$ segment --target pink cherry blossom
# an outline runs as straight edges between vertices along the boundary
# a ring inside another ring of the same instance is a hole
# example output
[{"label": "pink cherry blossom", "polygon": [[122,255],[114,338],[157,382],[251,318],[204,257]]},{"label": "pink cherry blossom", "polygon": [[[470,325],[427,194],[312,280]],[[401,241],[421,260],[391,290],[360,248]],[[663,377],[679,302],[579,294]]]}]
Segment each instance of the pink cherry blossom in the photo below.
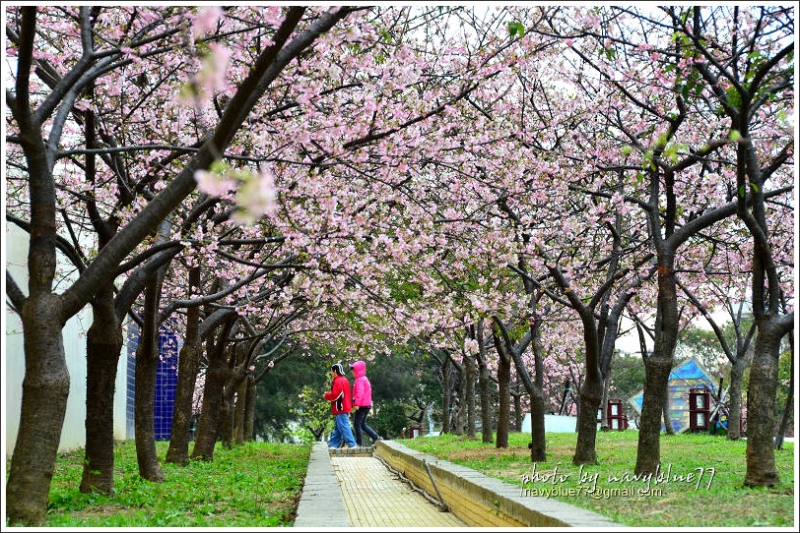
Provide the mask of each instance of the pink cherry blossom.
[{"label": "pink cherry blossom", "polygon": [[236,185],[236,181],[216,172],[211,172],[204,170],[198,170],[194,172],[194,177],[198,184],[198,188],[204,193],[214,197],[220,197],[235,189]]},{"label": "pink cherry blossom", "polygon": [[215,30],[218,22],[224,11],[219,7],[215,6],[201,9],[193,21],[192,28],[194,38],[197,39]]}]

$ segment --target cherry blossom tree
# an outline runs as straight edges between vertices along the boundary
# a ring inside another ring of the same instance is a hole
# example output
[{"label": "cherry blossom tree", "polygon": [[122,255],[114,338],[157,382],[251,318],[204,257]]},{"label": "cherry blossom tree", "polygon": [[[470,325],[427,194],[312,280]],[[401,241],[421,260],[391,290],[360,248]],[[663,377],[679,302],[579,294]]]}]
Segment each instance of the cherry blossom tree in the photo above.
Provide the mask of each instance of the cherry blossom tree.
[{"label": "cherry blossom tree", "polygon": [[[712,83],[699,83],[698,61],[679,35],[685,31],[679,22],[692,11],[666,7],[662,12],[668,22],[664,27],[656,24],[657,12],[640,12],[633,9],[613,8],[607,11],[581,11],[567,24],[574,32],[567,40],[586,66],[598,72],[593,82],[606,84],[612,90],[607,96],[620,99],[616,110],[610,109],[607,115],[609,131],[621,133],[619,147],[622,157],[602,153],[602,166],[610,170],[624,170],[627,187],[624,199],[642,208],[658,267],[658,291],[655,321],[655,346],[648,360],[636,472],[655,472],[659,462],[659,430],[678,329],[676,264],[690,239],[700,231],[736,213],[735,178],[737,165],[733,156],[740,144],[737,136],[708,103],[714,92]],[[635,153],[637,161],[629,159]]]},{"label": "cherry blossom tree", "polygon": [[[88,143],[82,154],[134,153],[136,149],[121,144],[158,138],[158,144],[142,145],[138,151],[162,157],[142,160],[151,167],[144,182],[153,192],[134,204],[118,203],[118,215],[128,217],[114,245],[98,254],[99,262],[88,265],[86,282],[81,280],[79,287],[96,287],[98,279],[115,269],[109,268],[126,253],[191,191],[196,178],[204,190],[232,196],[241,209],[234,210],[232,220],[252,222],[254,209],[263,209],[265,199],[269,203],[270,173],[267,180],[253,181],[253,174],[236,170],[226,163],[214,163],[228,146],[230,158],[249,161],[254,150],[272,155],[278,177],[289,168],[325,170],[342,159],[337,146],[354,153],[373,141],[386,154],[388,137],[404,128],[409,129],[445,109],[447,105],[465,97],[475,86],[473,82],[494,75],[487,63],[456,55],[431,67],[427,85],[411,76],[410,63],[399,47],[405,35],[414,36],[411,28],[425,20],[404,10],[371,20],[372,25],[355,25],[347,29],[344,44],[334,44],[323,36],[317,40],[325,44],[324,53],[315,55],[307,50],[307,45],[353,10],[332,10],[330,14],[321,13],[312,32],[301,33],[287,45],[287,51],[276,56],[275,69],[270,70],[268,61],[289,37],[287,30],[298,23],[303,10],[290,10],[291,17],[283,22],[281,8],[269,8],[262,13],[251,11],[258,23],[233,29],[234,20],[248,20],[250,15],[224,18],[219,10],[203,11],[191,27],[186,24],[166,24],[171,30],[164,35],[173,39],[171,47],[147,49],[150,43],[159,43],[158,35],[140,36],[133,46],[112,47],[109,56],[121,60],[115,72],[110,61],[105,71],[92,72],[90,76],[120,74],[121,83],[98,84],[91,105],[97,106],[107,97],[117,105],[122,119],[118,125],[110,124],[115,112],[96,112],[108,121],[103,132],[103,145],[97,148]],[[233,142],[233,134],[259,99],[245,97],[264,94],[267,81],[274,80],[280,70],[288,68],[305,77],[306,83],[284,86],[285,91],[272,91],[263,99],[269,112],[259,116],[284,118],[281,130],[270,130],[271,124],[262,120],[260,125],[267,128],[266,134],[256,138],[255,122]],[[121,28],[136,29],[141,13],[136,10],[120,10],[121,23],[111,11],[91,13],[83,10],[75,20],[98,21],[95,28],[84,24],[85,45],[89,36],[116,32],[107,42],[122,42]],[[305,251],[312,267],[321,265],[323,271],[330,271],[332,248],[323,241],[307,240],[307,232],[296,232],[297,224],[308,216],[300,211],[283,229],[288,241]],[[409,106],[399,97],[415,93],[408,91],[416,83],[435,92],[433,98],[421,93],[419,101],[434,103],[410,112],[394,112],[386,102]],[[226,31],[233,35],[255,32],[255,37],[240,41],[272,44],[259,60],[251,55],[251,49],[221,37]],[[378,96],[366,98],[365,102],[379,102],[372,114],[364,113],[359,101],[363,87],[371,87]],[[239,93],[225,86],[224,65],[230,65],[232,79],[241,80]],[[458,88],[453,91],[442,90],[435,82],[437,69]],[[150,101],[163,112],[154,121],[143,115]],[[166,180],[158,180],[170,166],[180,178],[165,186]],[[202,136],[219,124],[214,145],[205,142]],[[70,87],[69,73],[76,74],[86,66],[79,63],[79,68],[62,75],[61,87]],[[154,71],[158,74],[154,80],[151,65],[161,61],[170,65],[171,69]],[[316,186],[296,196],[316,200],[319,190]],[[154,22],[156,30],[162,13],[147,13],[143,18]],[[180,127],[190,125],[197,134],[187,140]],[[253,183],[267,186],[267,195],[247,188]],[[350,81],[344,83],[339,64],[350,68]],[[22,295],[10,283],[12,299],[21,305]],[[394,75],[405,85],[385,84],[386,75]],[[339,277],[330,287],[334,293],[345,280],[353,277]],[[430,29],[432,37],[444,39],[444,28]],[[180,168],[181,160],[194,153],[194,163]],[[466,76],[455,75],[455,66],[473,73]],[[135,97],[113,92],[127,86]],[[414,150],[416,130],[409,137],[408,147]],[[29,42],[20,38],[18,47],[24,53]],[[165,14],[181,20],[182,12],[178,10]],[[320,107],[321,101],[312,97],[328,96],[327,105]],[[364,135],[347,133],[343,125],[355,132],[363,127]],[[366,30],[384,40],[364,38]],[[344,98],[336,98],[349,89],[359,89]],[[360,44],[383,42],[383,49]],[[349,118],[332,125],[329,118],[345,117]],[[265,72],[264,83],[254,84],[261,72]],[[21,73],[32,62],[20,61]],[[330,214],[329,206],[323,197],[324,214]],[[296,184],[303,184],[304,172],[297,177]],[[118,167],[112,160],[106,166],[112,170]],[[78,309],[81,297],[70,302]],[[272,30],[279,38],[268,42]],[[356,272],[367,262],[351,266]],[[175,60],[163,61],[168,54],[174,54]],[[18,86],[23,87],[27,78],[21,76]],[[289,191],[298,185],[284,182]],[[292,206],[289,194],[283,207]],[[77,100],[77,87],[69,97]],[[345,162],[341,168],[352,168],[352,163]],[[86,44],[86,57],[91,58],[91,51]],[[284,139],[278,134],[293,131]],[[325,235],[324,224],[320,232],[312,235]],[[437,44],[437,55],[445,50]],[[404,121],[398,124],[390,121],[399,118]],[[299,57],[296,65],[289,62]],[[257,69],[248,71],[253,63]]]},{"label": "cherry blossom tree", "polygon": [[[11,463],[6,498],[9,519],[14,523],[36,524],[43,522],[69,386],[61,336],[61,326],[91,300],[97,288],[105,286],[114,278],[118,264],[195,188],[195,171],[207,169],[231,141],[255,105],[286,66],[329,29],[355,10],[348,8],[322,10],[304,21],[305,8],[291,8],[277,16],[271,41],[255,57],[251,68],[234,85],[222,114],[214,120],[179,168],[166,169],[173,179],[100,250],[75,283],[60,294],[54,293],[56,234],[56,185],[62,169],[57,164],[64,144],[74,144],[69,119],[89,84],[107,81],[106,87],[120,87],[125,67],[135,62],[133,58],[158,53],[160,43],[176,48],[193,17],[184,17],[181,9],[163,11],[143,10],[132,21],[138,28],[129,41],[112,36],[101,41],[94,38],[90,8],[73,9],[22,7],[11,13],[9,31],[18,36],[10,48],[17,62],[13,86],[6,94],[11,116],[11,130],[28,176],[31,233],[28,294],[23,293],[14,279],[7,276],[7,296],[22,318],[27,362],[20,429]],[[47,69],[39,69],[41,53],[52,55],[47,42],[60,43],[60,79],[52,91],[40,92],[33,76],[48,76]],[[59,27],[59,37],[49,31],[53,23]],[[127,26],[109,25],[117,30]]]},{"label": "cherry blossom tree", "polygon": [[738,216],[747,227],[753,240],[752,270],[752,293],[753,315],[758,332],[750,377],[748,414],[747,471],[744,482],[748,486],[775,486],[780,480],[774,464],[773,440],[775,429],[774,411],[781,339],[794,329],[794,310],[782,313],[781,296],[784,291],[793,294],[787,278],[782,275],[785,248],[775,247],[773,231],[788,221],[791,211],[771,202],[769,193],[786,186],[787,192],[792,190],[793,137],[792,124],[783,117],[792,107],[794,75],[792,63],[794,48],[792,9],[775,6],[750,9],[695,9],[670,13],[678,38],[693,51],[694,70],[708,87],[709,97],[728,120],[730,129],[736,140],[735,186]]}]

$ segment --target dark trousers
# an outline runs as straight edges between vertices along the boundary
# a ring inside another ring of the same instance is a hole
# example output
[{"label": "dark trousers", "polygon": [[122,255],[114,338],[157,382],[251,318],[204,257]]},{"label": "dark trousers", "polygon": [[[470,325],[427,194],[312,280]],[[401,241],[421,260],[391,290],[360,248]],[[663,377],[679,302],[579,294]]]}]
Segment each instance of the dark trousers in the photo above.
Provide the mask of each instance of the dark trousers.
[{"label": "dark trousers", "polygon": [[355,414],[355,436],[358,446],[362,446],[362,430],[374,441],[378,440],[380,437],[375,431],[366,424],[366,419],[371,407],[359,407]]}]

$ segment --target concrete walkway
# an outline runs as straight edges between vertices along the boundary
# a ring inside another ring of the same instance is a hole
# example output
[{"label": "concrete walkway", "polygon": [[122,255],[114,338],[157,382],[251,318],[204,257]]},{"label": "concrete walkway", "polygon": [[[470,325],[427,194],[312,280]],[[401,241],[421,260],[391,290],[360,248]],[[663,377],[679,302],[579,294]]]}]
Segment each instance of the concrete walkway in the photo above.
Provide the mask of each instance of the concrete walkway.
[{"label": "concrete walkway", "polygon": [[342,490],[344,503],[352,527],[362,526],[400,528],[411,527],[466,527],[465,523],[449,512],[444,512],[390,471],[378,458],[357,456],[331,456],[331,460]]},{"label": "concrete walkway", "polygon": [[[294,526],[311,530],[353,528],[383,528],[390,530],[409,528],[420,531],[436,528],[461,529],[473,524],[487,524],[478,527],[487,528],[514,526],[547,528],[569,526],[582,530],[599,528],[617,530],[625,527],[595,513],[547,497],[523,495],[520,487],[484,475],[479,472],[410,449],[398,442],[381,440],[376,451],[371,446],[329,451],[326,443],[314,443]],[[430,492],[431,481],[438,497],[422,493],[421,486]]]},{"label": "concrete walkway", "polygon": [[389,470],[378,458],[372,457],[371,449],[353,450],[347,455],[329,455],[326,443],[315,443],[312,450],[308,471],[294,524],[295,528],[308,528],[312,529],[349,527],[428,528],[445,527],[452,528],[467,527],[464,523],[451,513],[443,511]]}]

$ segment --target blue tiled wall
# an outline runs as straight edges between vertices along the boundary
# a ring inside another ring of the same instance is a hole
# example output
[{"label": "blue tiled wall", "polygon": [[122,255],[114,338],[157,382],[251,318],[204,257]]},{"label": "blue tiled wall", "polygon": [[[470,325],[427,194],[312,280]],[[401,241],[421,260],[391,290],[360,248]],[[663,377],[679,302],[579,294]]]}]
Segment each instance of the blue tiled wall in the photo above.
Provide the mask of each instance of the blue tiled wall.
[{"label": "blue tiled wall", "polygon": [[[178,355],[181,344],[177,334],[162,327],[159,336],[159,343],[160,357],[157,371],[154,404],[154,427],[156,440],[169,440],[171,436],[171,429],[178,370]],[[128,350],[127,419],[127,438],[134,438],[135,357],[133,357],[139,341],[139,330],[134,328],[129,335]]]},{"label": "blue tiled wall", "polygon": [[130,329],[128,334],[127,375],[126,398],[126,439],[135,439],[135,415],[134,411],[135,399],[135,359],[134,354],[139,342],[139,332],[137,328],[133,333]]},{"label": "blue tiled wall", "polygon": [[159,362],[156,381],[154,414],[155,436],[156,440],[169,440],[171,436],[171,429],[178,372],[178,337],[172,332],[161,330],[159,337],[159,348],[161,356]]}]

